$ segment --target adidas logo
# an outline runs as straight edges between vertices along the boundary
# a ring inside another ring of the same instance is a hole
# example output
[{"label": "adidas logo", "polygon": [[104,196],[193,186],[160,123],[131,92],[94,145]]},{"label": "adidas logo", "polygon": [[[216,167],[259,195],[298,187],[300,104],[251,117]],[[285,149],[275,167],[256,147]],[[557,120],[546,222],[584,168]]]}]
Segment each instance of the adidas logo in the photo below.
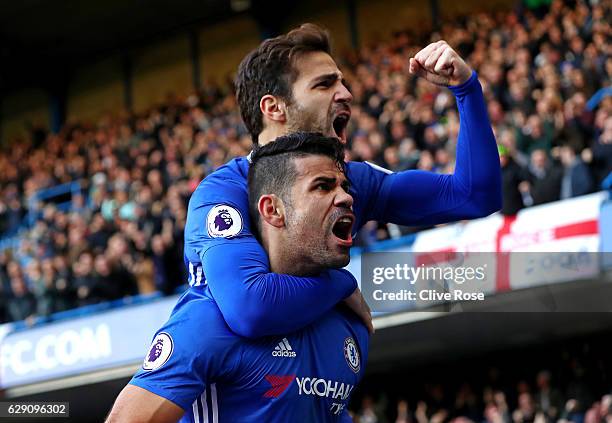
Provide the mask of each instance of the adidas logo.
[{"label": "adidas logo", "polygon": [[278,344],[272,352],[272,356],[277,357],[292,357],[290,358],[296,357],[297,353],[293,350],[288,341],[287,338],[283,338]]}]

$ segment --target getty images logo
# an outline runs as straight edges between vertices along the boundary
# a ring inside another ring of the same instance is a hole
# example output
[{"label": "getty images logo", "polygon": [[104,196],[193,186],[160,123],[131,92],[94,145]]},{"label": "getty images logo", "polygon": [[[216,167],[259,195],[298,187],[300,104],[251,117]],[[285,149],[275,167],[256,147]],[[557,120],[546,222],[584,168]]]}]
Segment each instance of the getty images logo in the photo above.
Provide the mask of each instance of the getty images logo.
[{"label": "getty images logo", "polygon": [[287,339],[288,338],[283,338],[278,344],[272,352],[272,356],[277,357],[288,357],[293,358],[297,355],[295,351],[294,352]]}]

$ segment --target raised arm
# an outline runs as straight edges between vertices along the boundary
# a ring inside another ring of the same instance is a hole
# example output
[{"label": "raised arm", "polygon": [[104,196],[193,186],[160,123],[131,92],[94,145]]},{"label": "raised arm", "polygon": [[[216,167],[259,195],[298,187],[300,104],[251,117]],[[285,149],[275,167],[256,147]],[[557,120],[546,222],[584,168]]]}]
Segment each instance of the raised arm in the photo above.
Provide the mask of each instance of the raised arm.
[{"label": "raised arm", "polygon": [[[226,178],[213,174],[198,187],[190,202],[185,235],[185,255],[187,264],[192,274],[192,284],[195,288],[207,284],[229,327],[237,334],[251,338],[276,334],[283,334],[300,329],[315,321],[338,303],[355,293],[357,286],[355,278],[346,270],[330,270],[317,277],[300,277],[271,273],[266,253],[251,233],[250,226],[246,181]],[[220,210],[228,210],[232,226],[224,230],[208,229],[209,223],[213,224]],[[370,321],[369,313],[362,309],[360,314],[364,320]]]},{"label": "raised arm", "polygon": [[390,176],[390,194],[384,213],[390,220],[408,222],[412,224],[434,224],[463,219],[468,219],[486,216],[500,209],[502,204],[501,191],[501,172],[496,144],[489,120],[481,88],[475,71],[468,81],[459,86],[450,88],[456,96],[460,119],[455,172],[451,175],[442,175],[421,171],[407,171]]},{"label": "raised arm", "polygon": [[[481,87],[476,74],[456,56],[469,71],[467,79],[458,85],[449,87],[455,95],[460,118],[460,127],[457,145],[457,153],[454,175],[442,175],[424,171],[412,170],[396,173],[386,173],[363,164],[351,164],[351,176],[359,180],[355,185],[362,186],[369,186],[368,193],[360,193],[366,204],[367,218],[386,221],[403,225],[436,224],[465,219],[483,217],[500,209],[502,204],[501,183],[501,171],[495,139],[491,127]],[[435,69],[436,62],[429,63],[426,59],[422,59],[425,66]],[[420,76],[428,75],[426,71],[414,64]],[[449,54],[439,52],[438,61]],[[449,81],[434,79],[432,83]],[[435,57],[436,51],[428,51]]]}]

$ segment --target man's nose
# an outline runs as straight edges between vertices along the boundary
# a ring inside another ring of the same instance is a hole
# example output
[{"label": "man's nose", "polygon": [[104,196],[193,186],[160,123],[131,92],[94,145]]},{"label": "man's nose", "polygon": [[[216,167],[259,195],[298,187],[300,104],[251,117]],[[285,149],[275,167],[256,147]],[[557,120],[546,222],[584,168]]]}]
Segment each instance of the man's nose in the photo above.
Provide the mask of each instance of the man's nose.
[{"label": "man's nose", "polygon": [[341,207],[352,209],[353,203],[353,197],[343,189],[339,187],[339,190],[335,198],[334,206]]},{"label": "man's nose", "polygon": [[353,100],[353,96],[347,87],[342,83],[340,83],[340,87],[339,88],[335,94],[335,96],[334,100],[338,102],[351,103]]}]

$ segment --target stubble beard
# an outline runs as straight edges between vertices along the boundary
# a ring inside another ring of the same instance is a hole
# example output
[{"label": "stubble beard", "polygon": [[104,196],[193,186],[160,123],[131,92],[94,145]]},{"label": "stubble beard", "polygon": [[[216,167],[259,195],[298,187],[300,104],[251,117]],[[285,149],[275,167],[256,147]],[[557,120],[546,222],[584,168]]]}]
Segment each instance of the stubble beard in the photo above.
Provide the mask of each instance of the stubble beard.
[{"label": "stubble beard", "polygon": [[312,222],[306,217],[298,218],[293,212],[293,210],[287,210],[287,228],[288,232],[287,241],[288,248],[284,249],[284,259],[288,263],[292,263],[292,269],[295,269],[295,275],[317,275],[326,270],[341,268],[347,265],[349,260],[335,252],[332,249],[328,244],[331,228],[326,228],[321,237],[313,236],[313,234],[308,232],[308,228],[316,228],[320,227],[320,223]]},{"label": "stubble beard", "polygon": [[327,116],[320,117],[315,114],[310,113],[300,105],[294,102],[288,106],[287,123],[287,133],[300,132],[298,131],[313,132],[318,132],[327,136],[330,129],[327,120]]}]

